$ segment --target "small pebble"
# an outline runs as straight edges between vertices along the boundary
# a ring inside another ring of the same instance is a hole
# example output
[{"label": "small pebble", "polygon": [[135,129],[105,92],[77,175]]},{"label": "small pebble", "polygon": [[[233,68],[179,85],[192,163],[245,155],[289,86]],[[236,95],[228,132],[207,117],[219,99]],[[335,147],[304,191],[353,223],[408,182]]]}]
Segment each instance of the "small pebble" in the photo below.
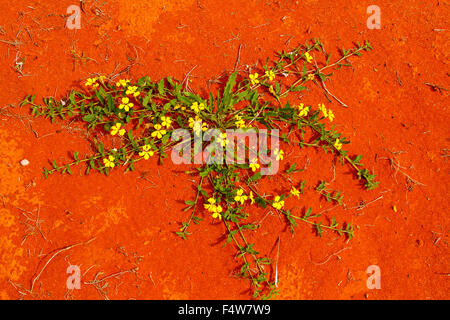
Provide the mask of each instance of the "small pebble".
[{"label": "small pebble", "polygon": [[25,159],[24,159],[20,161],[20,165],[25,166],[29,165],[30,164],[29,160]]}]

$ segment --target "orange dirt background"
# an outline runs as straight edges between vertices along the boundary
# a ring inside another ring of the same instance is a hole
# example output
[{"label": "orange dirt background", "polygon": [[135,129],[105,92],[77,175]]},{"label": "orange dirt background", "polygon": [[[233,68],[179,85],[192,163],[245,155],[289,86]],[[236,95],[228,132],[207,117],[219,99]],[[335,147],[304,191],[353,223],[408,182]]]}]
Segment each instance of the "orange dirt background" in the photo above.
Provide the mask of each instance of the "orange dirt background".
[{"label": "orange dirt background", "polygon": [[[448,91],[433,90],[426,82],[449,88],[449,1],[347,1],[315,0],[291,1],[133,0],[85,1],[81,30],[69,30],[64,27],[66,7],[79,1],[18,1],[0,0],[0,39],[20,44],[0,42],[0,197],[0,299],[19,299],[31,286],[31,282],[43,270],[35,284],[33,295],[27,294],[23,299],[243,299],[250,298],[247,281],[232,278],[231,273],[237,267],[232,246],[222,247],[223,226],[204,213],[202,225],[191,227],[193,234],[184,242],[173,233],[190,213],[182,212],[184,200],[195,197],[191,178],[167,160],[163,166],[157,165],[156,159],[138,164],[136,172],[124,174],[120,168],[107,177],[96,174],[83,177],[84,168],[75,169],[73,176],[52,176],[45,180],[40,172],[49,160],[68,161],[74,149],[85,155],[91,151],[80,125],[59,121],[52,125],[48,120],[31,118],[28,109],[16,107],[27,94],[62,97],[73,87],[79,87],[82,80],[95,73],[110,74],[125,71],[122,75],[136,79],[147,74],[154,80],[169,76],[181,79],[193,68],[190,86],[198,92],[206,92],[209,80],[233,68],[241,45],[240,68],[262,62],[277,50],[288,49],[311,38],[320,38],[335,59],[341,46],[351,47],[353,41],[369,40],[375,50],[352,60],[353,67],[339,70],[328,84],[328,89],[350,106],[347,110],[334,101],[331,105],[317,88],[306,94],[301,101],[315,105],[321,101],[334,110],[336,128],[353,142],[346,148],[353,154],[363,153],[365,164],[379,176],[380,188],[364,192],[349,168],[337,165],[332,188],[344,191],[345,208],[339,207],[326,212],[326,216],[357,225],[355,239],[349,242],[329,232],[319,239],[308,225],[300,223],[294,237],[276,215],[267,215],[257,235],[251,237],[259,251],[276,261],[278,235],[280,240],[277,268],[281,293],[276,299],[449,299],[448,151],[449,147]],[[319,198],[313,189],[320,180],[332,181],[334,176],[331,156],[315,150],[302,151],[286,148],[285,167],[296,161],[301,168],[309,158],[311,165],[305,172],[294,174],[293,181],[307,180],[307,191],[298,203],[289,198],[288,206],[295,206],[294,213],[311,204],[316,213],[334,206]],[[66,290],[67,269],[68,265],[79,265],[83,274],[81,290]],[[369,290],[366,286],[366,267],[376,264],[381,268],[381,290]],[[368,30],[366,8],[372,4],[380,5],[382,30]],[[28,230],[21,209],[40,216],[42,234]],[[406,184],[406,175],[391,171],[389,159],[394,156],[402,166],[401,171],[422,184]],[[270,179],[275,192],[285,192],[289,185],[282,176]],[[93,238],[92,242],[64,251],[45,265],[51,255],[60,249]],[[74,66],[71,49],[93,59]],[[251,222],[263,219],[267,211],[251,211]],[[14,67],[21,58],[25,58],[21,77]],[[97,275],[104,292],[89,284]],[[26,157],[31,164],[23,168],[18,162]],[[360,211],[354,208],[380,198]]]}]

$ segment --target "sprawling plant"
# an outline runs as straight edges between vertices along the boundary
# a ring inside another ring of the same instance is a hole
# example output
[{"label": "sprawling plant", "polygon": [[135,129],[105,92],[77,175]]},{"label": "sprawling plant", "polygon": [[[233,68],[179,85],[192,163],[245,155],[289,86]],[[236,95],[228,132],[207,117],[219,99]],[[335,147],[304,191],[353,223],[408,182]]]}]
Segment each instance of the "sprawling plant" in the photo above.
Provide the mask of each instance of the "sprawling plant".
[{"label": "sprawling plant", "polygon": [[[107,175],[112,170],[122,166],[126,171],[135,169],[136,163],[157,156],[161,163],[168,157],[170,151],[188,162],[193,161],[200,154],[212,156],[228,149],[229,145],[234,145],[227,134],[232,128],[244,132],[258,132],[275,129],[279,130],[280,147],[275,149],[268,148],[273,157],[262,164],[259,150],[250,149],[243,139],[238,140],[237,146],[248,151],[248,161],[236,161],[238,157],[233,151],[230,161],[209,161],[194,166],[187,174],[198,175],[197,193],[185,201],[189,215],[175,234],[186,240],[192,223],[199,224],[205,212],[210,213],[211,218],[221,223],[226,234],[224,245],[232,243],[236,247],[240,265],[237,276],[249,279],[254,297],[269,298],[277,291],[277,278],[269,272],[271,260],[257,251],[254,245],[247,240],[246,233],[250,231],[256,232],[260,225],[249,221],[249,212],[253,206],[274,210],[284,217],[292,232],[299,221],[312,226],[320,237],[324,231],[335,232],[350,239],[354,236],[354,227],[349,223],[338,223],[334,217],[325,222],[306,205],[302,215],[294,215],[292,208],[287,207],[285,200],[290,197],[301,198],[307,182],[290,179],[291,187],[281,194],[266,195],[258,191],[258,184],[268,177],[262,172],[263,166],[274,167],[274,162],[283,162],[286,155],[282,146],[321,148],[326,153],[332,153],[342,165],[349,165],[354,171],[355,176],[368,189],[377,188],[376,176],[361,164],[362,155],[351,155],[342,147],[350,142],[331,126],[335,117],[333,111],[320,102],[317,107],[293,102],[295,93],[307,89],[307,85],[314,84],[324,90],[325,94],[344,104],[327,90],[325,83],[333,73],[327,73],[349,65],[349,59],[373,48],[367,43],[348,49],[343,48],[341,57],[332,64],[319,39],[299,46],[288,52],[278,52],[274,61],[267,60],[261,69],[247,73],[235,71],[229,75],[225,86],[206,98],[187,89],[186,81],[181,82],[169,77],[154,83],[147,75],[134,82],[128,79],[113,80],[103,76],[88,79],[85,83],[86,90],[72,90],[64,100],[58,100],[53,97],[43,98],[43,104],[36,104],[34,95],[27,96],[21,105],[29,105],[34,116],[50,118],[52,122],[58,118],[65,120],[78,120],[86,123],[96,149],[93,154],[81,157],[79,152],[74,151],[72,162],[60,164],[53,160],[51,168],[44,168],[43,173],[46,178],[53,173],[72,174],[72,168],[82,163],[86,165],[86,175],[94,170]],[[207,141],[194,144],[193,152],[184,154],[186,145],[207,134],[211,128],[220,133],[208,140],[215,142],[216,148],[208,153],[204,152]],[[315,188],[327,201],[342,205],[342,193],[327,189],[326,181],[321,181]],[[116,148],[110,147],[98,132],[107,132],[115,141]],[[288,175],[302,171],[295,163],[279,174]],[[181,131],[191,133],[188,138],[180,142],[173,133]]]}]

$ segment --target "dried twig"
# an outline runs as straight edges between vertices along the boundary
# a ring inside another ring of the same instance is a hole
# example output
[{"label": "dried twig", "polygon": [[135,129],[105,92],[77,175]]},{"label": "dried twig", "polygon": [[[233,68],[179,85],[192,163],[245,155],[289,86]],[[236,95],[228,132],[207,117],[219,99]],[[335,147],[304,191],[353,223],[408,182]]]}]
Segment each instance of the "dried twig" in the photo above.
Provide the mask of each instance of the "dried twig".
[{"label": "dried twig", "polygon": [[278,236],[278,241],[277,252],[276,267],[275,274],[275,278],[274,283],[275,281],[275,286],[278,287],[278,264],[279,256],[280,240],[280,236]]},{"label": "dried twig", "polygon": [[78,246],[85,245],[86,245],[96,239],[94,238],[91,239],[85,242],[81,242],[76,244],[67,246],[60,249],[55,252],[47,261],[39,273],[32,279],[31,284],[30,292],[32,293],[36,282],[40,277],[48,265],[55,257],[63,252],[67,251]]},{"label": "dried twig", "polygon": [[242,45],[241,43],[239,46],[237,59],[234,67],[234,71],[236,71],[238,67],[240,61],[240,57]]},{"label": "dried twig", "polygon": [[349,208],[350,209],[356,209],[358,211],[363,209],[370,204],[379,200],[383,198],[383,196],[382,195],[377,198],[371,201],[366,203],[367,202],[361,201],[361,202],[358,206]]},{"label": "dried twig", "polygon": [[[347,105],[334,95],[328,90],[326,86],[324,81],[319,77],[320,80],[324,90],[328,94],[332,97],[339,103],[344,107],[348,108],[348,105]],[[314,55],[313,54],[314,62],[314,63],[317,69],[319,69],[319,68]]]},{"label": "dried twig", "polygon": [[[397,184],[397,182],[396,177],[398,172],[399,172],[405,176],[408,179],[415,184],[423,186],[427,186],[426,185],[412,178],[407,174],[401,170],[399,169],[408,169],[405,167],[401,166],[395,156],[393,158],[381,157],[380,160],[387,160],[390,162],[391,170],[391,174],[394,169],[395,172],[394,177]],[[396,154],[391,151],[390,152],[394,154]]]},{"label": "dried twig", "polygon": [[21,212],[25,219],[24,224],[27,227],[25,236],[23,238],[21,245],[23,245],[27,239],[29,237],[37,233],[39,233],[44,240],[47,240],[41,229],[41,222],[43,222],[44,221],[40,219],[40,204],[38,204],[38,207],[36,215],[32,213],[18,207],[17,208],[22,211],[23,212]]},{"label": "dried twig", "polygon": [[181,86],[185,85],[185,89],[187,92],[189,85],[189,78],[191,73],[197,66],[196,64],[186,75],[181,84]]},{"label": "dried twig", "polygon": [[318,263],[316,263],[310,259],[311,262],[316,265],[322,265],[326,263],[334,256],[338,257],[339,261],[341,259],[339,255],[338,254],[348,249],[351,249],[351,247],[345,247],[330,255],[329,255],[327,259],[322,262]]},{"label": "dried twig", "polygon": [[109,300],[108,296],[108,292],[106,290],[109,286],[108,282],[104,283],[106,279],[115,278],[120,278],[123,274],[130,273],[136,273],[139,269],[140,268],[136,267],[135,268],[128,270],[117,272],[99,279],[97,278],[104,272],[99,272],[95,275],[94,279],[90,281],[84,282],[87,285],[91,285],[103,296],[105,300]]}]

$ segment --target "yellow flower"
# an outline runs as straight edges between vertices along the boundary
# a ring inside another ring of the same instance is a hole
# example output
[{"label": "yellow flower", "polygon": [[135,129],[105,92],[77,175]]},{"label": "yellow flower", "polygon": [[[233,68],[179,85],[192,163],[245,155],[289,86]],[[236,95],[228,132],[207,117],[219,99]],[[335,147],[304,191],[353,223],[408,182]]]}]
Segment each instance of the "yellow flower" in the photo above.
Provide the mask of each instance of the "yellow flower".
[{"label": "yellow flower", "polygon": [[283,150],[279,150],[277,147],[274,152],[276,156],[276,160],[283,160],[284,158],[284,152]]},{"label": "yellow flower", "polygon": [[195,113],[199,113],[201,111],[205,109],[205,105],[202,103],[199,104],[198,102],[194,102],[191,107],[192,111],[193,109]]},{"label": "yellow flower", "polygon": [[253,160],[252,158],[250,165],[249,165],[253,172],[255,172],[260,168],[260,164],[257,163],[257,159],[255,157]]},{"label": "yellow flower", "polygon": [[[220,221],[222,219],[222,215],[218,212],[214,212],[212,215],[212,216],[215,220],[217,217]],[[220,208],[221,211],[223,209],[219,206],[216,208]]]},{"label": "yellow flower", "polygon": [[270,82],[271,81],[275,79],[275,73],[271,70],[265,72],[265,76],[267,76]]},{"label": "yellow flower", "polygon": [[163,135],[167,134],[166,133],[166,130],[161,128],[163,127],[159,124],[157,124],[154,126],[155,130],[151,134],[152,137],[158,137],[156,138],[161,139]]},{"label": "yellow flower", "polygon": [[322,113],[325,118],[328,118],[328,112],[324,104],[322,103],[323,104],[318,104],[319,109]]},{"label": "yellow flower", "polygon": [[335,116],[332,110],[330,108],[328,111],[328,118],[330,121],[331,123],[335,117]]},{"label": "yellow flower", "polygon": [[209,212],[213,213],[212,216],[213,218],[217,218],[221,219],[222,218],[221,213],[223,210],[223,209],[220,205],[216,205],[216,201],[214,198],[210,198],[206,201],[208,201],[208,204],[204,204],[205,210],[206,208]]},{"label": "yellow flower", "polygon": [[214,208],[214,212],[218,214],[220,214],[223,210],[221,206],[219,205],[218,205]]},{"label": "yellow flower", "polygon": [[100,76],[97,78],[97,79],[101,81],[103,83],[106,78],[106,76],[102,76],[104,75]]},{"label": "yellow flower", "polygon": [[126,95],[134,95],[132,96],[136,97],[140,95],[140,92],[136,90],[139,88],[136,86],[128,86],[126,91]]},{"label": "yellow flower", "polygon": [[99,86],[99,84],[95,82],[97,82],[97,78],[88,78],[85,83],[85,86],[93,86],[91,87],[95,88]]},{"label": "yellow flower", "polygon": [[235,195],[234,199],[236,202],[240,202],[242,204],[240,205],[244,204],[244,203],[248,198],[247,196],[243,194],[244,190],[243,189],[239,189],[238,191],[237,189],[236,196]]},{"label": "yellow flower", "polygon": [[222,134],[218,137],[217,141],[222,145],[220,146],[224,147],[228,144],[228,140],[226,138],[227,134],[225,133],[220,133]]},{"label": "yellow flower", "polygon": [[299,198],[300,192],[299,190],[294,187],[292,187],[291,191],[290,189],[290,194],[293,196],[297,196],[295,197]]},{"label": "yellow flower", "polygon": [[115,166],[114,160],[115,160],[114,156],[110,155],[109,154],[108,158],[104,158],[103,161],[105,167],[108,168],[114,168]]},{"label": "yellow flower", "polygon": [[191,117],[189,119],[189,124],[188,124],[190,128],[193,128],[196,121],[198,121],[198,116],[196,116],[195,119]]},{"label": "yellow flower", "polygon": [[340,139],[336,139],[335,144],[334,142],[334,147],[338,150],[340,150],[342,147],[342,143],[340,143]]},{"label": "yellow flower", "polygon": [[201,130],[204,132],[208,129],[207,123],[204,123],[203,121]]},{"label": "yellow flower", "polygon": [[249,197],[252,205],[253,203],[254,205],[255,199],[254,201],[254,196],[252,191],[250,191]]},{"label": "yellow flower", "polygon": [[203,120],[197,115],[196,114],[195,119],[191,117],[189,119],[189,127],[192,128],[195,134],[198,135],[203,131],[203,132],[207,130],[207,124],[201,121]]},{"label": "yellow flower", "polygon": [[116,87],[121,87],[119,86],[125,87],[129,84],[127,83],[130,83],[130,80],[126,79],[121,79],[116,83]]},{"label": "yellow flower", "polygon": [[214,212],[213,208],[215,207],[216,201],[214,198],[210,198],[206,201],[208,201],[208,204],[204,204],[204,208],[211,212]]},{"label": "yellow flower", "polygon": [[218,205],[214,207],[214,210],[212,216],[215,220],[217,217],[220,221],[222,218],[221,212],[223,211],[223,210],[221,206],[219,205]]},{"label": "yellow flower", "polygon": [[162,122],[161,125],[167,127],[165,128],[169,128],[171,126],[172,120],[171,121],[170,117],[162,116],[161,119]]},{"label": "yellow flower", "polygon": [[307,79],[312,81],[313,80],[315,79],[315,75],[311,73],[309,75],[308,73]]},{"label": "yellow flower", "polygon": [[182,111],[186,110],[186,107],[185,106],[181,106],[178,104],[174,107],[174,111],[175,110],[181,109]]},{"label": "yellow flower", "polygon": [[258,76],[259,78],[259,74],[257,73],[253,73],[255,74],[250,74],[249,77],[251,81],[251,84],[254,85],[259,83]]},{"label": "yellow flower", "polygon": [[118,108],[121,109],[123,109],[128,112],[134,105],[134,104],[130,102],[128,97],[125,97],[121,100],[122,102],[119,106]]},{"label": "yellow flower", "polygon": [[189,121],[189,124],[188,124],[190,128],[194,128],[196,122],[202,122],[202,119],[197,115],[196,114],[195,118],[190,117],[188,121]]},{"label": "yellow flower", "polygon": [[310,109],[309,107],[305,107],[303,103],[302,103],[298,106],[299,112],[299,116],[302,117],[307,116]]},{"label": "yellow flower", "polygon": [[237,128],[244,128],[245,126],[245,121],[238,115],[236,115],[235,118],[236,119],[235,124]]},{"label": "yellow flower", "polygon": [[121,130],[122,123],[117,123],[111,127],[111,129],[110,134],[114,136],[114,135],[119,134],[121,136],[123,136],[125,134],[126,130],[122,128]]},{"label": "yellow flower", "polygon": [[154,155],[154,151],[152,149],[151,151],[151,146],[149,144],[145,144],[147,145],[142,146],[142,150],[143,151],[139,152],[139,156],[143,157],[146,161],[147,160],[152,156]]},{"label": "yellow flower", "polygon": [[272,206],[278,210],[281,210],[282,209],[284,205],[284,201],[283,200],[282,201],[280,196],[276,196],[273,203],[272,202]]},{"label": "yellow flower", "polygon": [[207,124],[203,122],[197,122],[199,121],[195,122],[193,130],[195,134],[195,135],[199,136],[202,131],[204,132],[208,129]]},{"label": "yellow flower", "polygon": [[239,120],[235,122],[236,127],[239,128],[245,128],[245,121],[243,120]]},{"label": "yellow flower", "polygon": [[276,96],[276,93],[272,85],[269,87],[269,91],[272,95]]},{"label": "yellow flower", "polygon": [[305,52],[305,58],[308,63],[311,63],[313,59],[313,57],[308,53],[310,52]]}]

